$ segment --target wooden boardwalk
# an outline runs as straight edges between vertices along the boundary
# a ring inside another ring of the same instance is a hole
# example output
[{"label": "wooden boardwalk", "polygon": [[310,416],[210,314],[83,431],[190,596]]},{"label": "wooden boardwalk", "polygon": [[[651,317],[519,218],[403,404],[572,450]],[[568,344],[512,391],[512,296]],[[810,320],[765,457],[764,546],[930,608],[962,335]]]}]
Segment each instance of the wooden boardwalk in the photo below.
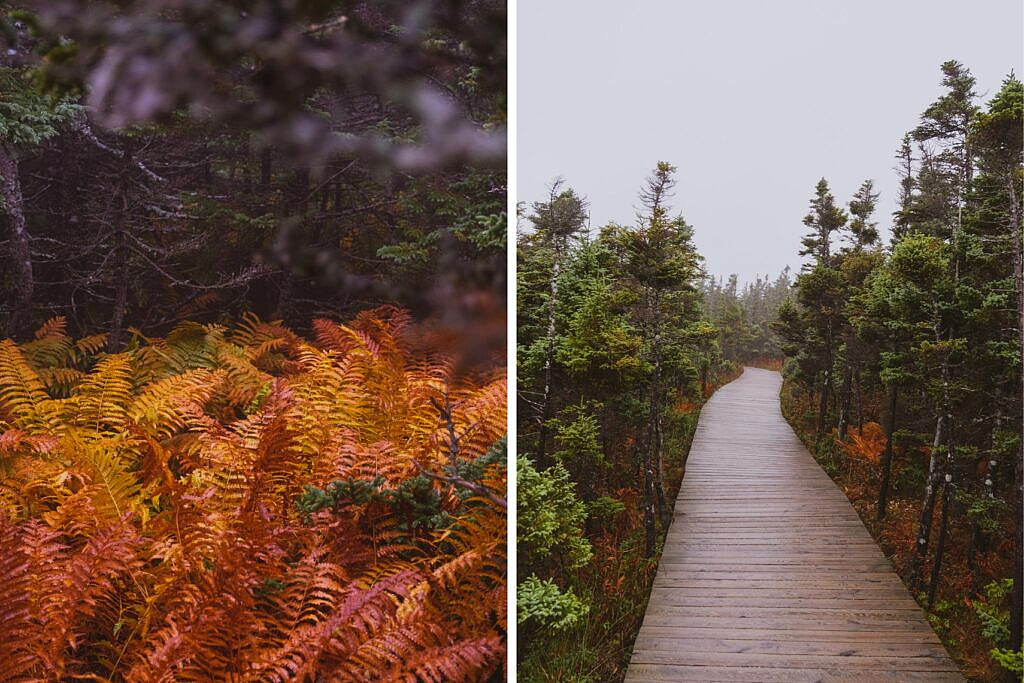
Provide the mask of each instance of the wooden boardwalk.
[{"label": "wooden boardwalk", "polygon": [[680,681],[964,681],[925,618],[843,494],[808,453],[781,415],[778,398],[782,378],[775,372],[748,368],[740,378],[718,390],[702,410],[646,614],[635,644],[626,682]]}]

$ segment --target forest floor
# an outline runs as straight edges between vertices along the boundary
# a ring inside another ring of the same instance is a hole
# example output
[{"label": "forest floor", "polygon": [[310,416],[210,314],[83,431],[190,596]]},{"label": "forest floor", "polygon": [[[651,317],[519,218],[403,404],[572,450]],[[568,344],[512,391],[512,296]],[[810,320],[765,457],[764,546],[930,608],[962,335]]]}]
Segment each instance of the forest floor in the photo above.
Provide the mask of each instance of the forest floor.
[{"label": "forest floor", "polygon": [[[983,635],[986,625],[974,605],[984,601],[984,588],[989,582],[1012,574],[1011,521],[1008,512],[1001,529],[976,553],[973,572],[968,565],[967,557],[971,528],[965,516],[952,509],[940,581],[932,608],[927,607],[927,580],[914,584],[910,577],[910,564],[922,505],[917,484],[920,470],[927,466],[927,456],[916,452],[911,456],[897,452],[893,465],[893,480],[896,485],[883,520],[877,520],[876,512],[881,479],[877,457],[856,457],[856,449],[845,448],[833,437],[827,441],[833,448],[815,448],[815,424],[816,406],[786,381],[781,394],[783,414],[818,462],[846,495],[869,531],[891,562],[912,595],[927,612],[932,625],[963,673],[972,681],[995,682],[1005,680],[1006,672],[990,658],[991,642]],[[934,549],[939,525],[935,523],[930,546]],[[935,519],[941,519],[941,498],[936,504]],[[879,418],[868,410],[864,416],[875,421]],[[930,577],[931,566],[930,562],[921,573]],[[869,433],[865,422],[864,434]]]}]

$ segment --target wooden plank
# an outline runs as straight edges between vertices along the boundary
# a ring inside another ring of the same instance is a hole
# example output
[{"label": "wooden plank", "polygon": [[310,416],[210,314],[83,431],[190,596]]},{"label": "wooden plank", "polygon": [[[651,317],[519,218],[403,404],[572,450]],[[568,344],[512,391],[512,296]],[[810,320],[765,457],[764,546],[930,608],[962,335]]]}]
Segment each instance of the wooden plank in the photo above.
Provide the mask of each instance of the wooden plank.
[{"label": "wooden plank", "polygon": [[817,465],[781,416],[777,399],[781,383],[778,373],[748,368],[739,379],[717,391],[702,410],[651,597],[625,679],[631,683],[675,681],[963,681],[948,653],[841,491]]},{"label": "wooden plank", "polygon": [[851,643],[878,642],[890,644],[909,643],[927,643],[936,644],[940,642],[934,632],[922,630],[918,631],[849,631],[838,634],[818,629],[811,630],[798,628],[786,629],[776,626],[760,628],[731,629],[701,625],[691,626],[658,626],[650,625],[645,630],[645,636],[660,637],[737,640],[770,640],[781,643],[790,641],[811,642],[842,642]]},{"label": "wooden plank", "polygon": [[934,644],[929,641],[913,643],[902,642],[896,643],[865,640],[855,641],[820,640],[814,641],[791,639],[782,640],[770,639],[752,639],[681,637],[677,634],[667,635],[648,635],[638,638],[633,651],[649,651],[659,649],[665,645],[662,640],[668,639],[672,648],[675,652],[753,654],[820,655],[831,656],[898,657],[935,656]]},{"label": "wooden plank", "polygon": [[957,668],[944,653],[931,656],[873,657],[861,657],[853,655],[824,656],[820,655],[759,654],[713,652],[709,653],[680,652],[671,647],[657,650],[639,650],[634,652],[632,661],[640,663],[683,664],[688,665],[781,668],[790,669],[844,667],[850,670],[861,669],[898,672],[906,671],[955,672]]},{"label": "wooden plank", "polygon": [[861,669],[857,670],[847,670],[840,667],[829,669],[800,669],[683,665],[631,664],[627,679],[632,683],[658,683],[688,681],[699,681],[705,683],[863,683],[873,681],[903,681],[910,683],[925,681],[932,683],[958,682],[962,683],[964,679],[958,674],[950,672],[919,672],[903,671],[896,675],[892,672]]}]

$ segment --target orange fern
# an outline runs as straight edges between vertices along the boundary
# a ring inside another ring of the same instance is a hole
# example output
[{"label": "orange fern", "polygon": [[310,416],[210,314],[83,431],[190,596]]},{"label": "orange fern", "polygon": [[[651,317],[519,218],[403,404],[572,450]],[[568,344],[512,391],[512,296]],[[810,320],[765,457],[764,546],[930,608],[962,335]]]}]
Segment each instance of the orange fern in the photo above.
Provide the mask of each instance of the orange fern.
[{"label": "orange fern", "polygon": [[861,429],[853,428],[848,431],[849,442],[845,444],[846,453],[851,457],[872,462],[878,462],[885,447],[886,437],[884,429],[877,422],[866,422]]},{"label": "orange fern", "polygon": [[0,343],[0,680],[198,681],[296,681],[335,680],[484,681],[501,668],[505,650],[506,512],[501,505],[507,484],[502,452],[491,448],[506,434],[504,374],[484,378],[457,376],[449,359],[423,350],[421,331],[404,310],[386,307],[365,312],[346,325],[317,320],[312,344],[280,325],[248,315],[234,328],[183,322],[165,338],[149,338],[136,331],[129,351],[105,355],[104,336],[70,340],[61,319],[50,320],[28,344]]}]

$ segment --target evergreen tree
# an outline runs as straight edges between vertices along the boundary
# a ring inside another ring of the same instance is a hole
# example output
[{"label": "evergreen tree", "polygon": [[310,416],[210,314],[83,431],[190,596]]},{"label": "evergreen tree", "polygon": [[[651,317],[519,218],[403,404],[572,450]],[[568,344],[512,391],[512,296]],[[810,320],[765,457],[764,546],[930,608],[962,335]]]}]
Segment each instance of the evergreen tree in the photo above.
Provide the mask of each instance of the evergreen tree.
[{"label": "evergreen tree", "polygon": [[556,338],[556,312],[558,305],[559,283],[562,264],[570,244],[581,236],[587,221],[586,202],[571,190],[561,191],[561,181],[555,181],[550,189],[548,201],[533,204],[534,214],[529,217],[535,228],[538,244],[551,252],[551,268],[548,280],[547,325],[544,341],[543,372],[539,414],[539,433],[537,441],[537,461],[543,466],[547,463],[546,450],[548,431],[547,423],[550,417],[553,366]]}]

